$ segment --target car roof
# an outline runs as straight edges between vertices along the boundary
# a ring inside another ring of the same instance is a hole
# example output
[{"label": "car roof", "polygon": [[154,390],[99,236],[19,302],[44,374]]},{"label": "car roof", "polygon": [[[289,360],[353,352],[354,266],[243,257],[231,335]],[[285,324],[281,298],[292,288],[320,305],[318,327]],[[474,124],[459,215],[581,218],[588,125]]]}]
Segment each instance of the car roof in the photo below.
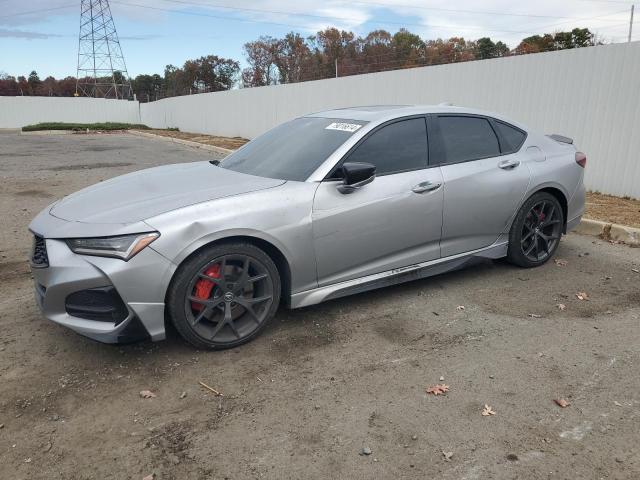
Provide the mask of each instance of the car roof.
[{"label": "car roof", "polygon": [[346,119],[358,121],[375,122],[379,122],[412,115],[416,115],[432,113],[446,113],[471,114],[488,116],[499,119],[524,129],[527,129],[518,123],[506,118],[502,115],[496,113],[447,104],[440,105],[380,105],[358,106],[335,109],[322,111],[306,115],[306,117],[318,117],[325,118]]}]

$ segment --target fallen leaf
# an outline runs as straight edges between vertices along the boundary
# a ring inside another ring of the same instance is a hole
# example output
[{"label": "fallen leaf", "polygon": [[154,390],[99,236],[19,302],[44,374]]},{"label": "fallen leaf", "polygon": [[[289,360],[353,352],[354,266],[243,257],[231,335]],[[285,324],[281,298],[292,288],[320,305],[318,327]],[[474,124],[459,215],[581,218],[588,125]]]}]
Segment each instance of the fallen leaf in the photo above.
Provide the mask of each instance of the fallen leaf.
[{"label": "fallen leaf", "polygon": [[450,461],[453,455],[453,452],[450,452],[442,451],[442,453],[446,461]]},{"label": "fallen leaf", "polygon": [[578,298],[578,299],[582,301],[583,300],[589,300],[589,297],[587,293],[585,292],[579,292],[574,295]]},{"label": "fallen leaf", "polygon": [[465,306],[461,305],[460,305],[455,308],[459,311],[463,311],[465,310]]},{"label": "fallen leaf", "polygon": [[532,313],[528,314],[529,317],[534,318],[542,318],[542,315],[538,314],[535,314]]},{"label": "fallen leaf", "polygon": [[614,405],[621,407],[623,406],[620,402],[616,401],[612,402],[614,403]]},{"label": "fallen leaf", "polygon": [[554,402],[559,406],[562,408],[565,408],[571,404],[566,400],[564,399],[554,399]]},{"label": "fallen leaf", "polygon": [[449,386],[448,386],[444,384],[436,384],[438,385],[428,387],[426,390],[427,395],[428,394],[432,394],[436,396],[442,394],[443,394],[449,391]]},{"label": "fallen leaf", "polygon": [[558,303],[556,306],[559,310],[564,311],[566,309],[566,305],[561,303]]},{"label": "fallen leaf", "polygon": [[145,399],[154,398],[156,397],[156,394],[155,394],[149,390],[142,390],[144,391],[140,391],[140,397]]},{"label": "fallen leaf", "polygon": [[444,381],[444,376],[442,376],[438,379],[441,381]]},{"label": "fallen leaf", "polygon": [[635,273],[640,273],[640,270],[638,269],[633,268],[633,269],[630,270]]},{"label": "fallen leaf", "polygon": [[602,277],[602,280],[611,280],[612,278],[612,277],[607,275],[607,276]]},{"label": "fallen leaf", "polygon": [[492,407],[486,404],[485,403],[483,411],[480,413],[484,416],[486,416],[495,415],[496,413],[492,408]]},{"label": "fallen leaf", "polygon": [[568,261],[563,259],[554,259],[554,263],[558,266],[559,266],[563,267],[568,265]]}]

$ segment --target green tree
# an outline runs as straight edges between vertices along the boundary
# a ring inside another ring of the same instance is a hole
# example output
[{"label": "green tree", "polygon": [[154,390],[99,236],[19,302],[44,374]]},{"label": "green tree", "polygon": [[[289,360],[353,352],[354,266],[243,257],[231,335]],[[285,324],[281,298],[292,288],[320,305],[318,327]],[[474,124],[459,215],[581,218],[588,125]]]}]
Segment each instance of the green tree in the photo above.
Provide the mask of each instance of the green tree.
[{"label": "green tree", "polygon": [[495,45],[496,56],[498,57],[502,57],[507,56],[511,53],[507,45],[501,41],[497,41]]},{"label": "green tree", "polygon": [[29,93],[27,94],[31,95],[35,95],[41,83],[41,81],[36,71],[33,71],[29,74],[27,82],[28,87],[27,89]]},{"label": "green tree", "polygon": [[395,53],[396,59],[400,61],[415,61],[416,59],[424,57],[425,51],[425,43],[418,35],[414,34],[403,28],[402,28],[392,36],[392,47]]},{"label": "green tree", "polygon": [[476,41],[477,49],[477,59],[486,59],[493,58],[497,56],[497,48],[495,43],[488,37],[482,37]]}]

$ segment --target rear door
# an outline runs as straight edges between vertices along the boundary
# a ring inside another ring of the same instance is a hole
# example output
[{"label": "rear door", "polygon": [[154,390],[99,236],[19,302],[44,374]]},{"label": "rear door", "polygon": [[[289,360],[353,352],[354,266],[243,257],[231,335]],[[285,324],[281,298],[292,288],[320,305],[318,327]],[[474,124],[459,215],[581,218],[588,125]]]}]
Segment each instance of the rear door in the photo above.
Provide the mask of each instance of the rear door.
[{"label": "rear door", "polygon": [[518,151],[526,138],[526,133],[510,125],[482,116],[441,114],[430,117],[430,128],[433,133],[434,143],[431,156],[432,162],[440,164],[444,183],[444,196],[441,255],[445,257],[482,248],[491,245],[505,231],[527,191],[530,179],[530,170]]}]

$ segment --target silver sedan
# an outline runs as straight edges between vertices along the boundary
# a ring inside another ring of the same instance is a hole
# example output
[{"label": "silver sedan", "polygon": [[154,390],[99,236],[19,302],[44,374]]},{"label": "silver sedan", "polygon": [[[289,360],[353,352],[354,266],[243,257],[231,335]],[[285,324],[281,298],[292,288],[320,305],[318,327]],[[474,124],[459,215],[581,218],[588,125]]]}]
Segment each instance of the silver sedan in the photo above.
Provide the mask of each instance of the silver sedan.
[{"label": "silver sedan", "polygon": [[34,245],[31,260],[37,301],[47,318],[94,339],[110,343],[165,338],[165,318],[196,348],[230,348],[254,338],[274,315],[280,304],[293,308],[457,269],[477,257],[496,259],[503,257],[522,268],[543,265],[555,253],[562,235],[580,222],[586,200],[583,178],[586,159],[566,136],[538,134],[500,115],[450,106],[374,106],[334,110],[307,115],[276,127],[222,160],[165,166],[124,175],[77,192],[44,209],[31,223]]}]

